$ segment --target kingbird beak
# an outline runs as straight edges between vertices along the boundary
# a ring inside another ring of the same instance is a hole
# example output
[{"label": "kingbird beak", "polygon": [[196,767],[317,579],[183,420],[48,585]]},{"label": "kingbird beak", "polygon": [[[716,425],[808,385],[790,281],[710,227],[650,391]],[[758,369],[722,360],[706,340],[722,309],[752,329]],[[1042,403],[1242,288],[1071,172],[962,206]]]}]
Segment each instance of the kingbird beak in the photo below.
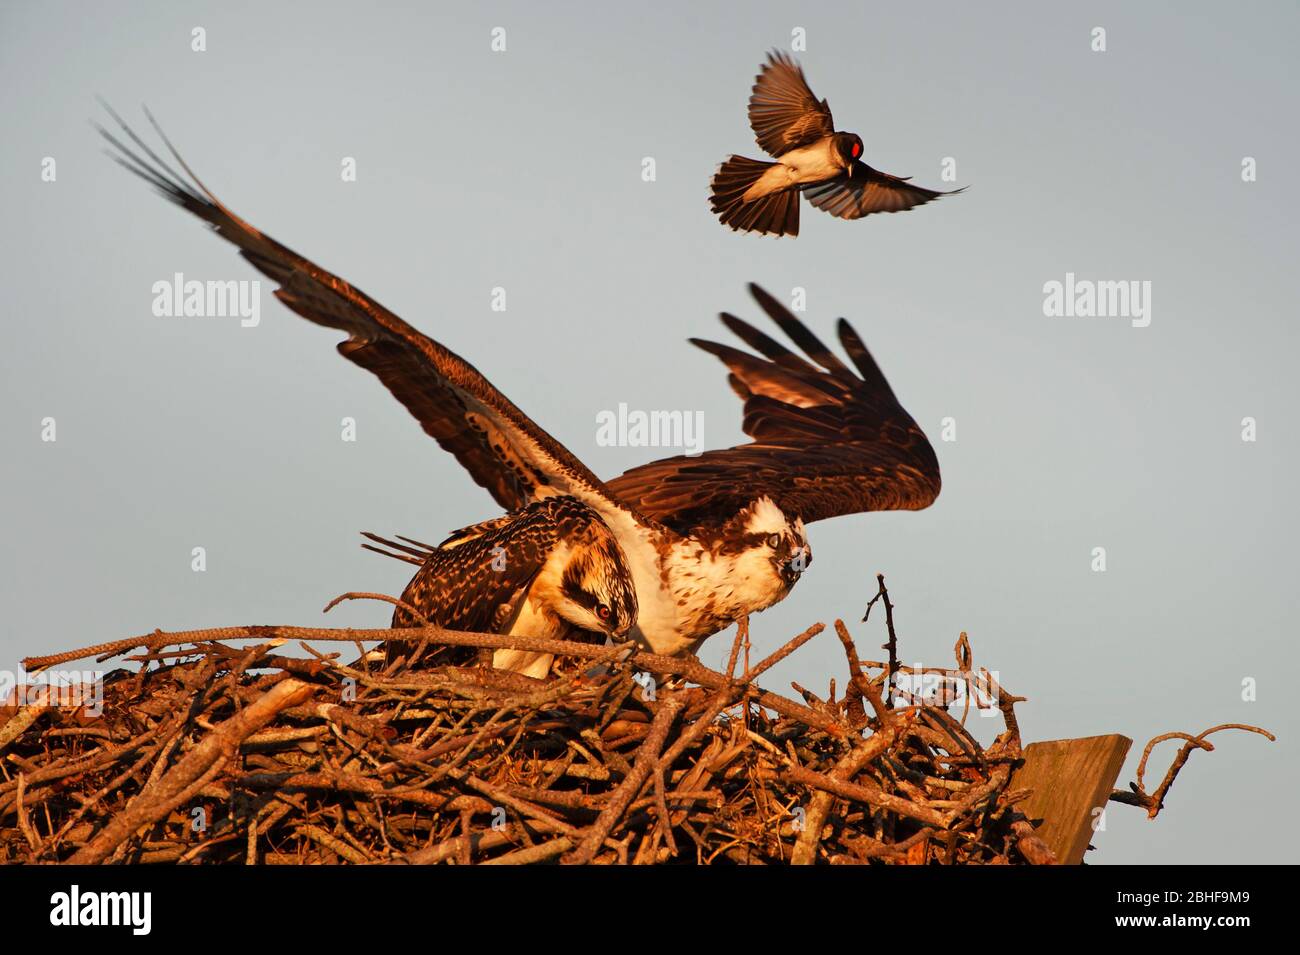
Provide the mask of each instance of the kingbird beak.
[{"label": "kingbird beak", "polygon": [[848,167],[848,178],[852,179],[853,175],[854,163],[851,161]]}]

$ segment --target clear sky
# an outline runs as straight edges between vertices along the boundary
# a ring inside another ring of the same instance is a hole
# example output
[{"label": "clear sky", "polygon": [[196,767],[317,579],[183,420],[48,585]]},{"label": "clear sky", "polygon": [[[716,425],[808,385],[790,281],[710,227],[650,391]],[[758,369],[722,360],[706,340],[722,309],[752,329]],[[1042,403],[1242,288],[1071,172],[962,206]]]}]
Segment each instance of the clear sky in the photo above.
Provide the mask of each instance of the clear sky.
[{"label": "clear sky", "polygon": [[[811,526],[815,563],[788,600],[754,620],[756,646],[769,649],[816,620],[859,619],[878,570],[888,575],[906,660],[944,665],[960,631],[1014,693],[1027,741],[1120,732],[1136,740],[1121,785],[1150,736],[1227,722],[1261,723],[1281,736],[1218,735],[1215,753],[1194,753],[1159,820],[1112,804],[1092,862],[1293,861],[1298,837],[1274,810],[1298,780],[1292,674],[1300,589],[1296,585],[1295,317],[1297,104],[1295,4],[745,4],[516,4],[29,4],[0,1],[0,253],[6,345],[0,352],[1,663],[148,631],[243,623],[383,625],[385,608],[356,604],[321,617],[324,602],[346,590],[401,591],[410,568],[360,550],[360,529],[427,539],[496,513],[495,505],[371,377],[334,354],[335,333],[308,325],[262,293],[261,321],[154,317],[152,285],[177,273],[204,281],[258,277],[230,248],[106,159],[90,126],[99,93],[140,125],[145,101],[199,174],[240,216],[355,284],[466,358],[599,474],[609,477],[662,451],[597,443],[597,414],[619,408],[702,412],[706,447],[740,442],[739,408],[719,364],[684,339],[725,336],[718,310],[765,322],[743,287],[756,280],[782,299],[806,289],[808,323],[829,339],[836,316],[850,318],[940,455],[945,489],[927,512],[852,516]],[[708,212],[707,181],[727,153],[758,156],[744,113],[751,82],[766,49],[789,46],[796,27],[808,38],[799,59],[841,128],[861,134],[869,164],[938,189],[947,157],[968,193],[908,212],[845,223],[805,205],[797,241],[732,234]],[[1150,323],[1044,315],[1045,282],[1077,280],[1150,282]],[[837,641],[817,639],[768,676],[769,687],[845,680]],[[853,628],[868,649],[884,639],[875,618]],[[716,666],[729,640],[720,635],[701,654]],[[1175,749],[1167,743],[1151,760],[1157,780]],[[357,420],[357,441],[340,440],[342,418]],[[207,571],[190,570],[196,546],[207,549]],[[44,418],[56,419],[57,441],[40,440]],[[491,50],[493,27],[505,28],[506,51]],[[206,51],[191,49],[193,28],[206,30]],[[493,311],[493,288],[506,289],[506,311]]]}]

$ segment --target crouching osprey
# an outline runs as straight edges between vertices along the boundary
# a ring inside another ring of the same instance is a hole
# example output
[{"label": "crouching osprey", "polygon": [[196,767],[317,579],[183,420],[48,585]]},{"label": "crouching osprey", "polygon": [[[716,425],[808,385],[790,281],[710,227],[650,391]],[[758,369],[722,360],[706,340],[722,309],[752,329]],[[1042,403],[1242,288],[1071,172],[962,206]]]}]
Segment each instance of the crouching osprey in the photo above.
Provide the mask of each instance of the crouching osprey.
[{"label": "crouching osprey", "polygon": [[[503,516],[457,531],[435,548],[404,537],[395,542],[372,534],[364,535],[390,549],[364,545],[370,549],[419,565],[420,570],[406,587],[392,621],[393,628],[417,627],[428,621],[450,629],[520,634],[537,637],[585,640],[600,633],[623,640],[636,622],[638,607],[635,586],[619,542],[595,510],[572,496],[555,496],[539,499]],[[449,645],[420,658],[429,665],[464,665],[481,656],[497,667],[543,678],[551,671],[552,654],[503,649],[478,655]],[[412,644],[389,642],[389,657],[412,654]]]},{"label": "crouching osprey", "polygon": [[[121,163],[238,247],[242,256],[280,286],[274,294],[290,309],[312,322],[348,333],[337,349],[349,360],[372,372],[507,513],[459,532],[436,547],[383,541],[420,567],[394,616],[395,627],[430,622],[449,627],[538,636],[630,639],[659,654],[683,654],[733,622],[784,599],[811,560],[804,524],[834,516],[873,510],[926,508],[941,486],[937,460],[925,435],[899,403],[858,334],[841,318],[837,334],[855,369],[851,369],[792,314],[758,286],[749,287],[760,306],[804,354],[800,355],[741,319],[724,313],[721,320],[755,353],[692,338],[727,366],[729,383],[743,402],[743,430],[754,440],[741,446],[655,461],[604,482],[462,359],[358,290],[253,228],[220,203],[167,143],[191,183],[173,169],[113,114],[139,153],[102,128]],[[550,656],[497,651],[494,665],[541,676],[550,669]]]}]

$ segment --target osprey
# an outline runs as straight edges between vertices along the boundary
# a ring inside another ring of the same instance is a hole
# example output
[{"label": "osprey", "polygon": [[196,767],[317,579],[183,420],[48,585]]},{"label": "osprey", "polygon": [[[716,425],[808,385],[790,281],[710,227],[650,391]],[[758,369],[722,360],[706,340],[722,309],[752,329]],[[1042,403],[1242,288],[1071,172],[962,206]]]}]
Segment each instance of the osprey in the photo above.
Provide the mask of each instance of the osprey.
[{"label": "osprey", "polygon": [[[451,629],[511,633],[537,637],[586,640],[597,633],[623,640],[637,620],[638,605],[635,586],[618,540],[596,511],[572,496],[545,496],[503,516],[455,532],[435,548],[404,537],[395,542],[369,533],[364,535],[385,547],[363,547],[419,565],[420,570],[405,588],[391,622],[394,628],[415,627],[429,621]],[[551,671],[553,654],[504,649],[477,654],[464,648],[444,646],[420,658],[430,665],[462,665],[481,659],[497,667],[541,678]],[[413,656],[415,645],[389,641],[388,657]]]},{"label": "osprey", "polygon": [[733,230],[797,236],[799,228],[799,197],[801,190],[813,205],[843,219],[856,219],[872,213],[904,211],[951,193],[931,190],[876,170],[863,162],[863,141],[856,133],[836,132],[828,103],[813,95],[797,62],[780,52],[771,52],[755,81],[747,111],[758,145],[776,161],[764,162],[732,154],[721,166],[711,182],[711,210]]},{"label": "osprey", "polygon": [[[838,337],[854,367],[850,368],[771,295],[751,284],[757,303],[803,353],[798,354],[743,320],[724,312],[722,322],[754,352],[695,338],[690,341],[726,364],[730,385],[743,402],[743,429],[753,440],[745,445],[656,460],[604,482],[465,361],[351,285],[258,231],[221,204],[182,160],[150,115],[150,121],[189,180],[177,173],[112,113],[139,153],[103,129],[119,163],[208,224],[278,286],[274,296],[301,317],[349,335],[337,347],[344,357],[375,374],[421,425],[507,513],[456,533],[436,547],[369,536],[420,567],[394,616],[394,626],[436,625],[536,636],[630,639],[658,654],[690,653],[710,635],[785,598],[811,560],[804,525],[824,518],[872,510],[925,508],[941,490],[938,462],[924,433],[898,402],[873,358],[852,327],[840,318]],[[550,671],[550,656],[497,650],[493,664],[538,677]]]}]

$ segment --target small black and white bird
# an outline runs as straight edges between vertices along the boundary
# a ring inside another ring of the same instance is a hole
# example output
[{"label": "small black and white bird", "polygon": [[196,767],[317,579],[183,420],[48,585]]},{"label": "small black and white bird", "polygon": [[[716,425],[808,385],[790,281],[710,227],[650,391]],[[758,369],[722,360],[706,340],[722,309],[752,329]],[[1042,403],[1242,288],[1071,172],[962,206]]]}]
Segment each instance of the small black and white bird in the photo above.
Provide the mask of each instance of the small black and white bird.
[{"label": "small black and white bird", "polygon": [[[347,334],[337,347],[344,358],[373,373],[506,513],[454,533],[437,546],[367,535],[390,555],[420,566],[392,619],[395,628],[433,623],[443,627],[572,640],[630,640],[661,655],[692,653],[707,637],[786,598],[812,560],[804,524],[863,511],[927,508],[942,485],[937,458],[925,434],[899,402],[859,335],[841,318],[837,333],[851,368],[771,295],[751,285],[759,306],[796,346],[788,347],[742,319],[723,313],[723,324],[753,351],[695,338],[691,341],[726,365],[728,382],[741,400],[748,443],[650,462],[603,481],[465,360],[407,323],[359,289],[264,234],[219,202],[167,143],[177,171],[113,113],[129,144],[103,128],[115,160],[232,243],[251,265],[278,284],[275,297],[303,319]],[[551,654],[500,649],[482,663],[542,678],[552,671]],[[472,649],[442,647],[434,649],[435,665],[463,665],[479,659]]]},{"label": "small black and white bird", "polygon": [[827,101],[817,99],[808,86],[798,62],[775,50],[759,72],[750,98],[748,116],[759,146],[776,160],[768,163],[733,154],[723,163],[711,181],[711,208],[732,230],[798,236],[801,191],[813,205],[841,218],[853,220],[872,213],[905,211],[939,197],[959,193],[964,189],[943,192],[912,185],[907,179],[880,172],[861,161],[864,145],[858,134],[836,131]]}]

